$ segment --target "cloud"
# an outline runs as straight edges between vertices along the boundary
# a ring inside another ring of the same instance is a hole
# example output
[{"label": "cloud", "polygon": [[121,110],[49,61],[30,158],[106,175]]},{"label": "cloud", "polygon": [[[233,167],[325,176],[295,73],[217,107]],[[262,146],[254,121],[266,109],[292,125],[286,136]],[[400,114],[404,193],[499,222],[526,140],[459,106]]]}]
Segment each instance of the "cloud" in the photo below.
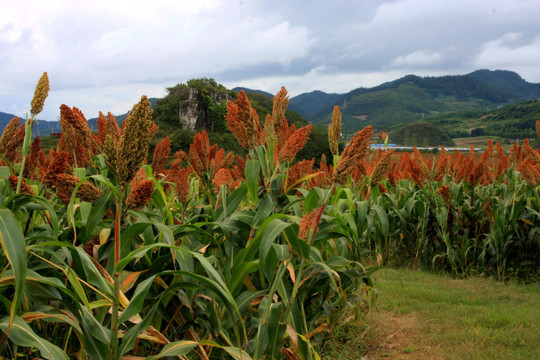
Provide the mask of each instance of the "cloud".
[{"label": "cloud", "polygon": [[423,66],[437,64],[441,62],[442,58],[442,53],[438,52],[433,52],[427,49],[415,51],[406,55],[399,56],[391,61],[391,65],[399,67],[402,66]]},{"label": "cloud", "polygon": [[540,81],[540,68],[538,68],[538,59],[540,59],[540,33],[535,38],[528,42],[523,40],[523,34],[517,33],[508,33],[503,36],[485,43],[474,57],[473,62],[478,68],[501,69],[506,69],[511,68],[517,71],[521,74],[526,74],[529,81]]},{"label": "cloud", "polygon": [[[295,60],[306,57],[315,40],[307,28],[276,16],[255,12],[245,6],[217,1],[135,1],[93,2],[83,1],[63,2],[51,0],[46,6],[42,1],[21,1],[27,4],[26,10],[14,6],[9,16],[0,14],[0,50],[3,55],[0,59],[0,111],[6,108],[10,94],[23,90],[30,94],[43,71],[48,71],[51,83],[50,102],[61,95],[67,97],[62,101],[77,106],[75,99],[87,104],[96,113],[96,94],[113,88],[132,89],[139,88],[146,94],[157,85],[165,87],[194,78],[273,63],[286,70]],[[56,119],[56,108],[42,115]],[[90,94],[88,100],[72,93]],[[17,108],[25,108],[24,103]]]},{"label": "cloud", "polygon": [[92,118],[99,110],[127,112],[143,93],[152,96],[162,96],[164,88],[198,77],[212,77],[230,87],[243,86],[254,87],[274,93],[284,84],[294,94],[317,89],[329,92],[345,92],[358,87],[374,86],[409,73],[430,76],[471,72],[479,68],[502,68],[516,71],[529,81],[540,81],[537,65],[540,28],[537,18],[540,11],[540,2],[535,0],[452,0],[387,0],[375,1],[325,0],[274,2],[267,1],[177,0],[93,0],[19,0],[7,3],[0,15],[0,111],[26,108],[31,99],[35,85],[43,71],[47,71],[51,82],[50,109],[43,112],[45,118],[56,119],[61,102],[79,107]]}]

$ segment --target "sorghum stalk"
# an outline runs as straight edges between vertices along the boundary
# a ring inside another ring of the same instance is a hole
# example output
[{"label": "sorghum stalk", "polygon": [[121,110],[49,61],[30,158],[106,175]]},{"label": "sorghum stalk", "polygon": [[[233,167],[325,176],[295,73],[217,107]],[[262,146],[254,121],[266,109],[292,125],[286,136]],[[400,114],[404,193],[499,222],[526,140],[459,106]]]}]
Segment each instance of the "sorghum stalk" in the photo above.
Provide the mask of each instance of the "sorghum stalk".
[{"label": "sorghum stalk", "polygon": [[119,328],[118,319],[120,289],[120,283],[119,274],[116,270],[116,267],[119,261],[120,253],[120,220],[122,213],[122,200],[117,198],[115,202],[116,211],[115,212],[114,253],[114,270],[113,274],[114,288],[114,294],[112,307],[111,330],[111,360],[117,359],[116,358],[118,347],[118,326]]},{"label": "sorghum stalk", "polygon": [[19,194],[21,189],[23,178],[24,170],[27,154],[28,154],[31,140],[31,132],[35,114],[30,117],[27,117],[25,124],[25,135],[23,143],[21,155],[22,159],[19,171],[19,174],[17,186],[16,193]]},{"label": "sorghum stalk", "polygon": [[122,215],[122,205],[126,198],[126,191],[130,182],[139,170],[147,156],[149,143],[153,134],[151,115],[152,111],[148,98],[143,95],[139,103],[135,105],[127,118],[123,133],[115,153],[116,157],[117,173],[119,185],[121,192],[115,200],[114,265],[113,277],[114,285],[114,294],[112,307],[111,328],[111,359],[117,359],[120,355],[118,352],[118,337],[119,327],[118,318],[120,291],[120,281],[119,274],[116,269],[120,258],[120,250],[121,238],[120,231]]},{"label": "sorghum stalk", "polygon": [[36,87],[34,95],[31,104],[31,117],[26,116],[25,129],[25,135],[21,155],[22,159],[19,171],[19,175],[16,192],[18,194],[21,188],[26,158],[30,148],[32,127],[37,115],[43,110],[45,99],[47,98],[50,87],[47,73],[45,71],[40,78]]},{"label": "sorghum stalk", "polygon": [[[268,293],[262,319],[260,320],[260,324],[258,329],[258,333],[256,337],[257,339],[261,337],[260,336],[263,326],[267,321],[268,316],[270,313],[270,309],[272,302],[273,294],[277,291],[277,287],[281,280],[281,279],[287,268],[286,264],[287,260],[280,263],[280,267],[278,269],[276,276]],[[253,358],[257,360],[261,357],[261,349],[262,341],[258,341]],[[304,260],[302,258],[302,263]]]},{"label": "sorghum stalk", "polygon": [[338,106],[334,106],[334,108],[331,120],[332,122],[328,129],[328,135],[329,145],[331,153],[335,156],[339,156],[339,138],[341,135],[342,120],[341,113]]},{"label": "sorghum stalk", "polygon": [[[302,258],[300,263],[299,268],[290,298],[284,313],[284,320],[288,317],[290,312],[292,308],[293,303],[296,299],[297,294],[299,290],[306,264],[306,259]],[[313,229],[313,231],[310,231],[306,240],[309,242],[309,246],[311,247],[317,230],[317,226],[320,222],[325,206],[329,199],[335,187],[333,183],[329,190],[327,195],[322,204],[318,214],[316,224]],[[311,358],[310,354],[307,355]]]}]

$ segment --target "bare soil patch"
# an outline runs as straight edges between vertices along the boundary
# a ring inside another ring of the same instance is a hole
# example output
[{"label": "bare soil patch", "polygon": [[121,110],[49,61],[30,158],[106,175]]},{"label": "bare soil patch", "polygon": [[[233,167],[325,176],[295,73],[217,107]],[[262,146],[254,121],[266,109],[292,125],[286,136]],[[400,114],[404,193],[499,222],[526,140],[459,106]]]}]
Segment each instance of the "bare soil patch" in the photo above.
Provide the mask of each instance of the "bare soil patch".
[{"label": "bare soil patch", "polygon": [[433,324],[427,324],[422,320],[418,319],[414,314],[400,314],[385,310],[372,311],[369,317],[370,326],[373,328],[373,340],[368,346],[368,351],[363,360],[391,359],[406,360],[418,359],[419,360],[431,360],[446,359],[438,355],[438,348],[429,343],[426,337],[422,335],[426,327],[433,327]]}]

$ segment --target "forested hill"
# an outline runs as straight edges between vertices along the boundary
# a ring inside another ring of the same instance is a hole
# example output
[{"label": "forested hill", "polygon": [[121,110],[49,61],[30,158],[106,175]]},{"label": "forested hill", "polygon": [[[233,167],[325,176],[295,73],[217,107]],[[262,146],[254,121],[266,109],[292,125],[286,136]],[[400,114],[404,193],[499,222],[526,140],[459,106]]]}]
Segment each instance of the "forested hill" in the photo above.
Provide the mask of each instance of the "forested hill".
[{"label": "forested hill", "polygon": [[476,78],[497,89],[508,92],[523,99],[531,100],[540,98],[540,83],[530,83],[522,79],[517,73],[509,71],[501,70],[489,71],[491,70],[478,70],[469,74],[469,75]]},{"label": "forested hill", "polygon": [[[34,123],[33,132],[33,136],[45,136],[51,133],[59,132],[60,130],[59,122],[55,121],[38,120],[38,122]],[[7,113],[0,112],[0,129],[4,130],[4,128],[15,116],[15,115]],[[25,119],[20,116],[20,124],[22,124]]]},{"label": "forested hill", "polygon": [[[324,108],[313,114],[299,110],[311,122],[325,124],[329,123],[334,105],[339,105],[343,116],[343,133],[352,133],[368,124],[373,124],[375,128],[390,130],[396,129],[408,123],[427,119],[431,116],[453,111],[467,110],[494,109],[504,105],[518,102],[534,97],[536,87],[540,85],[527,83],[516,74],[508,71],[500,72],[492,72],[484,70],[466,75],[431,77],[422,77],[411,75],[371,88],[359,88],[343,95],[333,94],[334,100],[328,104],[329,95],[321,92],[315,92],[300,95],[291,99],[291,106],[301,106],[305,104],[322,103],[326,104]],[[478,77],[485,77],[492,73],[490,84]],[[505,85],[513,84],[506,89]]]},{"label": "forested hill", "polygon": [[234,91],[236,93],[243,91],[247,93],[254,93],[258,94],[263,95],[271,99],[273,99],[274,94],[272,94],[268,92],[260,90],[252,89],[244,87],[236,87],[231,90]]},{"label": "forested hill", "polygon": [[508,105],[498,109],[489,111],[481,110],[473,110],[449,112],[435,116],[429,119],[430,123],[436,125],[453,138],[471,136],[484,136],[499,137],[511,139],[536,138],[535,124],[540,118],[540,99],[538,100],[530,100]]},{"label": "forested hill", "polygon": [[301,94],[290,99],[289,107],[308,119],[312,119],[314,115],[338,104],[343,101],[344,95],[333,93],[330,94],[317,90],[307,93]]}]

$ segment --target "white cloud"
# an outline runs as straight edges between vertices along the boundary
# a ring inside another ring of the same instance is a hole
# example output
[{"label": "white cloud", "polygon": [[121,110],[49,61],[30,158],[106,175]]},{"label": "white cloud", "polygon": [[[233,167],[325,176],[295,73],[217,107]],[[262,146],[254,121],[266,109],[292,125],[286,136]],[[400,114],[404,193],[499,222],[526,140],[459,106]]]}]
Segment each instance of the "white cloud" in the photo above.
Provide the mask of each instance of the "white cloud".
[{"label": "white cloud", "polygon": [[[23,6],[13,6],[0,15],[0,76],[0,111],[6,108],[9,95],[23,90],[31,97],[35,84],[43,71],[48,71],[51,83],[50,103],[58,95],[66,96],[63,102],[71,102],[70,106],[82,106],[86,103],[94,114],[97,109],[97,93],[107,93],[100,100],[115,99],[125,105],[115,94],[108,94],[110,89],[130,89],[139,88],[141,92],[146,92],[158,85],[163,88],[191,78],[267,63],[276,63],[286,69],[292,61],[306,56],[315,40],[308,29],[272,15],[246,12],[251,10],[245,6],[215,0],[199,1],[69,1],[21,1]],[[57,117],[55,108],[44,115]],[[73,92],[84,94],[75,98]],[[80,105],[70,99],[82,101]]]},{"label": "white cloud", "polygon": [[296,59],[306,56],[314,41],[307,28],[276,17],[258,13],[246,16],[242,7],[216,1],[162,1],[150,2],[146,1],[78,2],[57,3],[52,9],[43,7],[42,2],[27,2],[32,10],[28,20],[15,8],[13,19],[0,19],[0,30],[6,21],[10,27],[0,33],[0,38],[20,39],[27,33],[26,43],[11,44],[2,52],[10,54],[9,66],[14,71],[37,64],[35,56],[39,56],[42,70],[58,70],[60,83],[74,85],[89,84],[98,85],[191,74],[200,74],[237,68],[265,62],[276,62],[284,66]]},{"label": "white cloud", "polygon": [[473,63],[479,68],[500,69],[510,69],[515,70],[530,81],[536,82],[540,82],[540,69],[538,66],[538,59],[540,59],[540,34],[535,37],[531,42],[523,42],[523,35],[518,33],[507,33],[502,37],[489,41],[482,46],[480,50],[473,59]]},{"label": "white cloud", "polygon": [[423,66],[437,64],[441,62],[442,58],[442,52],[433,52],[427,49],[415,51],[406,55],[399,56],[392,60],[391,63],[392,66]]},{"label": "white cloud", "polygon": [[374,86],[409,73],[431,76],[469,72],[481,67],[515,70],[529,81],[540,81],[538,71],[540,24],[538,20],[540,4],[539,0],[407,0],[361,1],[337,0],[330,3],[324,0],[283,2],[222,0],[71,0],[19,0],[4,4],[0,18],[0,111],[26,108],[31,99],[35,85],[43,71],[48,71],[51,83],[50,109],[43,112],[55,120],[61,103],[79,107],[92,118],[100,110],[126,112],[143,93],[159,97],[165,88],[198,76],[227,77],[227,87],[247,86],[275,93],[284,84],[292,94],[319,89],[328,92],[345,92],[361,86]]}]

